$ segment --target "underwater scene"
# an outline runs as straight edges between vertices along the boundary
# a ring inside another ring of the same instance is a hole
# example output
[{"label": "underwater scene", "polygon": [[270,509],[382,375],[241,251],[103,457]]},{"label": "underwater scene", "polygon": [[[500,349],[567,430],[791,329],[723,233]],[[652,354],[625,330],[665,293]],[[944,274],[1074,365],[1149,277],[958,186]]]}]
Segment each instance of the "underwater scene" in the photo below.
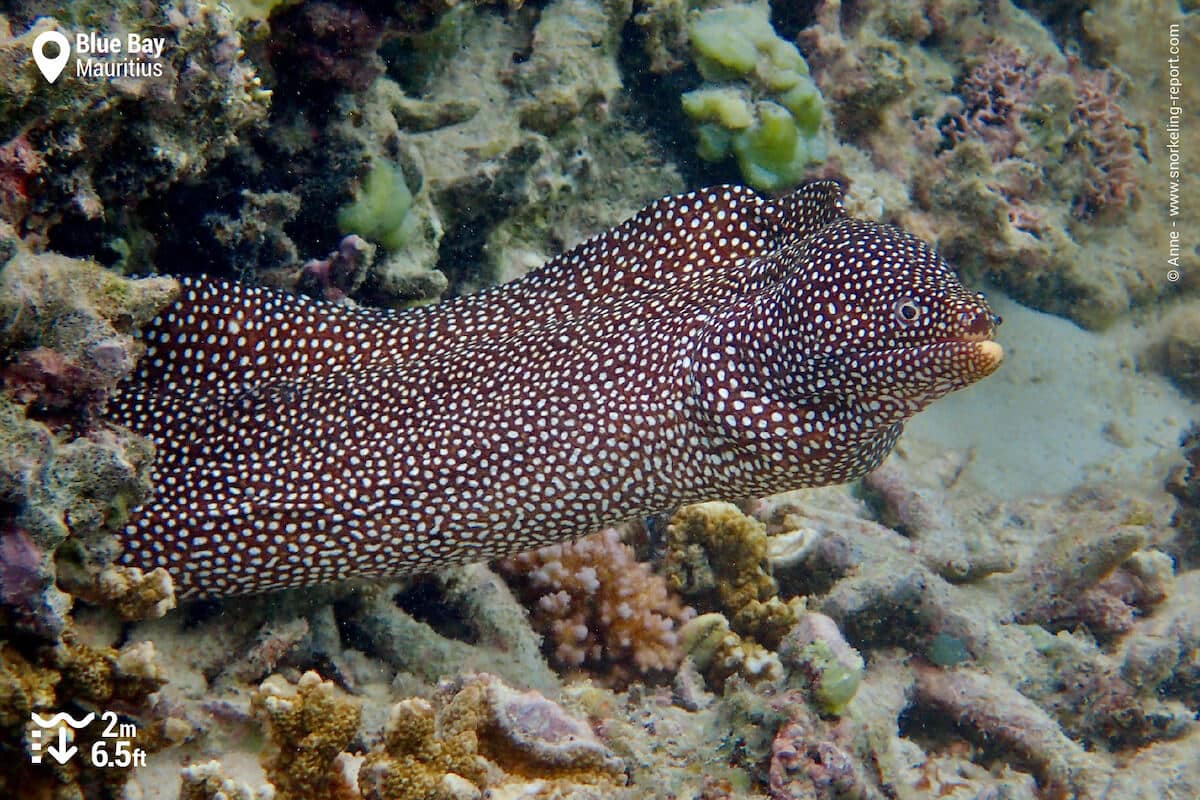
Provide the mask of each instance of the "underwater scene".
[{"label": "underwater scene", "polygon": [[1198,800],[1200,784],[1200,5],[1196,0],[0,0],[0,800],[926,800]]}]

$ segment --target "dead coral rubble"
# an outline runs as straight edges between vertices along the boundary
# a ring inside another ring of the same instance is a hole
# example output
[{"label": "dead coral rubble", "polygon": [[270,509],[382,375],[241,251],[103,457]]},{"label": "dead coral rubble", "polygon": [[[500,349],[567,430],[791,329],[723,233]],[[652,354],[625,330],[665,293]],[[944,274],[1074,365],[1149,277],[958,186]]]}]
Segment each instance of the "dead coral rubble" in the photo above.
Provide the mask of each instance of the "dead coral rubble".
[{"label": "dead coral rubble", "polygon": [[370,800],[405,800],[423,798],[478,796],[470,793],[488,789],[501,797],[506,789],[516,789],[525,784],[565,794],[590,786],[610,792],[624,785],[624,765],[592,731],[586,723],[565,713],[559,706],[535,692],[517,692],[490,675],[474,675],[440,686],[435,703],[415,698],[402,701],[394,707],[382,742],[367,755],[358,775],[362,795]]}]

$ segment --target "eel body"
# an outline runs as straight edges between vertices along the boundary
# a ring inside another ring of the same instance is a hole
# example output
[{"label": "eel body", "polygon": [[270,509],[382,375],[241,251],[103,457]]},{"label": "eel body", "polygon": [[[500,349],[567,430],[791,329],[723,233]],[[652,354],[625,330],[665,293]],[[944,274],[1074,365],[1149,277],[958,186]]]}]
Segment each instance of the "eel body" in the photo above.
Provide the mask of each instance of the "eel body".
[{"label": "eel body", "polygon": [[694,501],[754,496],[851,480],[875,468],[893,447],[905,420],[934,400],[992,373],[1003,357],[992,337],[998,321],[980,295],[968,291],[928,245],[900,230],[846,216],[837,184],[817,181],[775,201],[734,186],[661,199],[626,222],[564,253],[521,280],[469,297],[402,312],[356,309],[212,279],[184,278],[181,298],[141,333],[148,350],[114,400],[110,416],[156,442],[155,495],[134,513],[121,535],[124,564],[169,570],[181,597],[211,597],[431,569],[525,550]]}]

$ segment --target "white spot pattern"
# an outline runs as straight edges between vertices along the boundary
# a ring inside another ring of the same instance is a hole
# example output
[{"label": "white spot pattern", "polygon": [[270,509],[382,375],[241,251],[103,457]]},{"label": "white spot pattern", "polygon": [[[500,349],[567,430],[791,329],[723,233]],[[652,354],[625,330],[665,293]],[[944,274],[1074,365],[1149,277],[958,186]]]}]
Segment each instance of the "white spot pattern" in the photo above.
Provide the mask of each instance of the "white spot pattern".
[{"label": "white spot pattern", "polygon": [[220,596],[364,576],[391,575],[497,556],[592,532],[608,524],[706,498],[747,496],[850,480],[876,466],[894,444],[903,421],[932,400],[990,373],[996,366],[979,347],[995,324],[983,300],[967,292],[927,245],[897,230],[845,217],[837,184],[817,181],[776,202],[734,186],[662,199],[621,225],[587,241],[519,281],[470,297],[403,312],[343,308],[300,297],[208,279],[183,279],[183,297],[144,331],[147,355],[113,403],[112,417],[156,441],[156,496],[135,512],[122,535],[125,563],[171,571],[181,597]]}]

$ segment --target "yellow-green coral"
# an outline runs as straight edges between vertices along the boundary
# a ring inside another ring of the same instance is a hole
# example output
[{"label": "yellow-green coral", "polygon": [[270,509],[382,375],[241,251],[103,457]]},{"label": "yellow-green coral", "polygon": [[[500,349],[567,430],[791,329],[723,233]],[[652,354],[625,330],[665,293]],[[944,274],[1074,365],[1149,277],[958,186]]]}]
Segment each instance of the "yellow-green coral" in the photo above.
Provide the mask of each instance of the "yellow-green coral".
[{"label": "yellow-green coral", "polygon": [[338,214],[338,224],[343,233],[359,235],[366,239],[379,242],[388,250],[399,250],[414,236],[416,222],[410,213],[414,199],[400,165],[384,160],[377,160],[363,181],[356,195],[354,202],[342,208]]},{"label": "yellow-green coral", "polygon": [[776,647],[786,632],[796,621],[795,610],[777,597],[777,586],[771,572],[768,557],[768,538],[764,526],[728,503],[712,502],[685,507],[677,513],[668,526],[668,552],[664,567],[669,586],[689,596],[698,595],[700,600],[708,599],[712,607],[725,612],[733,630],[742,636],[750,636],[769,648]]},{"label": "yellow-green coral", "polygon": [[816,641],[805,646],[799,655],[810,673],[812,695],[819,708],[824,712],[830,714],[841,714],[854,697],[863,677],[864,667],[860,659],[857,664],[848,664],[839,659],[828,644],[823,641]]},{"label": "yellow-green coral", "polygon": [[356,796],[337,761],[357,732],[361,712],[360,701],[344,694],[331,682],[322,680],[316,672],[309,671],[293,686],[277,675],[267,679],[253,698],[253,707],[266,723],[272,745],[263,755],[263,764],[268,778],[274,786],[278,800],[318,797],[327,798],[350,798]]},{"label": "yellow-green coral", "polygon": [[681,97],[685,114],[696,123],[697,153],[705,160],[719,161],[733,154],[748,184],[767,191],[792,187],[803,178],[806,168],[825,159],[825,146],[819,134],[823,106],[818,88],[809,76],[807,64],[795,46],[779,37],[771,26],[766,3],[708,10],[696,16],[689,30],[693,54],[699,72],[710,83]]}]

